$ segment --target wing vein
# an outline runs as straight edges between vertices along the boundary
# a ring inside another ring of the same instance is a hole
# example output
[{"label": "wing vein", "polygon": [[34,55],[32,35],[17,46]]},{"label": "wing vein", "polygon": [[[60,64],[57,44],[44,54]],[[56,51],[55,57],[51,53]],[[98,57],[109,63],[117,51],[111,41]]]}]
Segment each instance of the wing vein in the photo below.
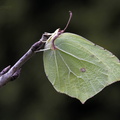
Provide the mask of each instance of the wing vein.
[{"label": "wing vein", "polygon": [[[59,80],[60,83],[59,77],[59,72],[57,60],[56,56],[56,52],[54,51],[53,51],[55,62],[56,70],[57,74],[57,78],[55,78]],[[59,88],[60,86],[60,85],[59,83]],[[54,84],[55,84],[55,83],[54,82]]]}]

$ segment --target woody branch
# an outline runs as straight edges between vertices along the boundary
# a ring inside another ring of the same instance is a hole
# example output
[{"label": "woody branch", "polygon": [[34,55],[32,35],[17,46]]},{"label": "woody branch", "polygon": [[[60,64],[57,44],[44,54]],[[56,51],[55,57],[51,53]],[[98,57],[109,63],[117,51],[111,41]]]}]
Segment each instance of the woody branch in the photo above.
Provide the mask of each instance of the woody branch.
[{"label": "woody branch", "polygon": [[19,77],[21,71],[21,67],[37,52],[35,51],[38,51],[42,48],[44,44],[47,39],[51,34],[47,33],[44,33],[41,38],[40,40],[33,44],[29,50],[11,67],[10,65],[3,69],[0,73],[0,87],[4,86],[4,85],[10,81],[14,80]]}]

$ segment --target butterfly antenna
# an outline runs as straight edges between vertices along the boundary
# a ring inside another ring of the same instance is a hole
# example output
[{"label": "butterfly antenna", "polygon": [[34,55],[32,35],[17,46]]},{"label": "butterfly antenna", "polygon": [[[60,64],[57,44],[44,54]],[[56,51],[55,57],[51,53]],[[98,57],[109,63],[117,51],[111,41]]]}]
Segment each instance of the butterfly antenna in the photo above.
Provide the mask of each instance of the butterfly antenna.
[{"label": "butterfly antenna", "polygon": [[72,16],[72,12],[70,10],[69,13],[70,15],[68,21],[64,29],[62,30],[65,31],[70,23]]}]

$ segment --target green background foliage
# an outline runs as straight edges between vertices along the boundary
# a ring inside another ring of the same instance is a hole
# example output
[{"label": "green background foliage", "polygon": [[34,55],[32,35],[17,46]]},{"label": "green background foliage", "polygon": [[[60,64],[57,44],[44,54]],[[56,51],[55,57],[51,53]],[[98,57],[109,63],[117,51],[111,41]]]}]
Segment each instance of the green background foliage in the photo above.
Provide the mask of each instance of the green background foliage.
[{"label": "green background foliage", "polygon": [[[0,69],[2,70],[5,66],[14,64],[29,48],[33,43],[40,39],[41,35],[45,32],[54,32],[58,28],[64,28],[69,15],[68,11],[71,10],[73,13],[73,17],[67,31],[72,32],[78,34],[107,49],[113,53],[120,59],[120,33],[120,0],[81,0],[71,1],[67,0],[61,1],[50,0],[52,1],[36,0],[0,0]],[[63,94],[60,94],[55,91],[51,84],[47,79],[44,72],[42,57],[42,53],[39,53],[26,63],[22,69],[22,73],[19,79],[15,81],[8,84],[0,89],[0,120],[11,120],[15,119],[20,120],[39,120],[37,119],[46,120],[59,120],[63,119],[70,120],[99,120],[104,119],[109,120],[118,119],[120,108],[119,102],[120,100],[120,83],[118,82],[106,88],[100,93],[88,101],[83,105],[77,100],[69,97]]]}]

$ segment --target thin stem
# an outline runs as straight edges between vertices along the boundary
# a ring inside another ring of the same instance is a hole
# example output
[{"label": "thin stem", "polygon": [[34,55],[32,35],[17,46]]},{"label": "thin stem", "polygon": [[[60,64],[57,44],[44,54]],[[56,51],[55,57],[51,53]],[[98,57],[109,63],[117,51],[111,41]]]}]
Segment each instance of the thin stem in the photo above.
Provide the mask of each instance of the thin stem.
[{"label": "thin stem", "polygon": [[10,81],[15,79],[20,75],[21,67],[33,56],[36,52],[37,51],[41,49],[47,39],[50,35],[49,33],[44,33],[39,41],[33,44],[29,50],[11,67],[9,66],[3,69],[0,73],[0,87],[1,87]]}]

